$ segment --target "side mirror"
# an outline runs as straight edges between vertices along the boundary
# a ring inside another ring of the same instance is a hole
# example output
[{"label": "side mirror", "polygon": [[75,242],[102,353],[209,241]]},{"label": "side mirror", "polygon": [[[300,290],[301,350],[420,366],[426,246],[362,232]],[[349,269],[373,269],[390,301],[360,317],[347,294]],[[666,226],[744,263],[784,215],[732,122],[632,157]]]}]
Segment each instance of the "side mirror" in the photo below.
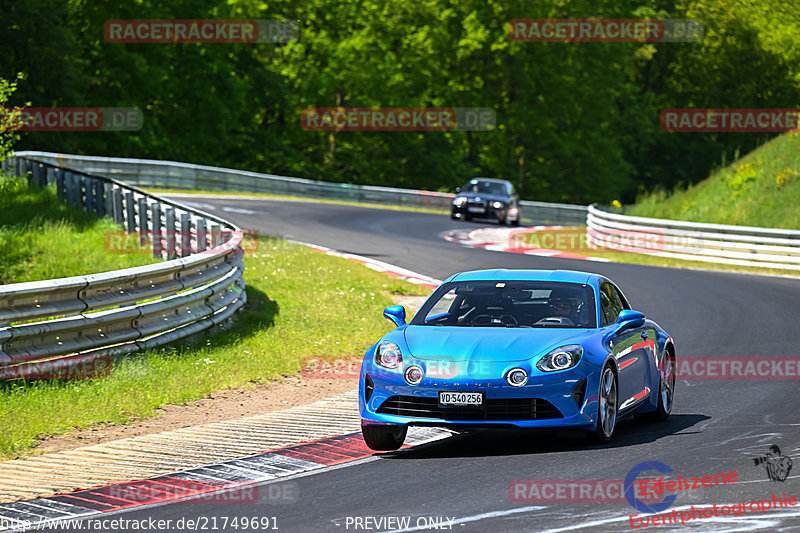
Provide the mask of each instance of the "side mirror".
[{"label": "side mirror", "polygon": [[618,314],[617,327],[617,331],[620,331],[632,328],[641,327],[645,321],[645,315],[639,311],[631,310],[623,310]]},{"label": "side mirror", "polygon": [[406,324],[405,320],[406,318],[406,313],[404,307],[401,305],[392,305],[384,309],[383,314],[386,319],[394,323],[398,327]]},{"label": "side mirror", "polygon": [[457,194],[461,192],[461,188],[460,187],[456,187],[455,191]]}]

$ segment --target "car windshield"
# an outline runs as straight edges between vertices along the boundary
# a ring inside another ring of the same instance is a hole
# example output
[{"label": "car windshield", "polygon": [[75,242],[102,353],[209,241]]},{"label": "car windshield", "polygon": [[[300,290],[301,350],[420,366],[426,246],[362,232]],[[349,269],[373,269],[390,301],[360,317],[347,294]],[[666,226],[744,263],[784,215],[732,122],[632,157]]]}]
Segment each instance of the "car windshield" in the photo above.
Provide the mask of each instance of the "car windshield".
[{"label": "car windshield", "polygon": [[504,183],[479,180],[472,180],[462,189],[466,192],[499,195],[506,195],[506,189]]},{"label": "car windshield", "polygon": [[571,328],[596,328],[595,300],[593,290],[586,284],[533,281],[465,281],[444,284],[431,296],[412,320],[411,325],[425,325],[471,327],[497,327],[540,328],[552,327]]}]

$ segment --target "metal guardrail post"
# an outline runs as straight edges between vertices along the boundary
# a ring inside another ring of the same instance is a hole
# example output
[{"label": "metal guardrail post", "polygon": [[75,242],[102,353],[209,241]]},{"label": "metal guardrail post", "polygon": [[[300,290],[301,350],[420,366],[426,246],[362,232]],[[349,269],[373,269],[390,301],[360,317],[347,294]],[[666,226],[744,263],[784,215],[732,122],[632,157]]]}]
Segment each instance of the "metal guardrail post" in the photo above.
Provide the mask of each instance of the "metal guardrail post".
[{"label": "metal guardrail post", "polygon": [[45,182],[46,186],[49,186],[56,182],[55,173],[55,169],[51,168],[53,167],[46,167],[46,180]]},{"label": "metal guardrail post", "polygon": [[135,208],[134,201],[134,196],[132,192],[128,192],[124,193],[125,199],[126,227],[125,226],[126,231],[131,232],[135,232],[136,230]]},{"label": "metal guardrail post", "polygon": [[180,256],[184,257],[191,254],[191,230],[192,230],[190,214],[185,212],[180,215],[180,234],[181,238],[180,251]]},{"label": "metal guardrail post", "polygon": [[85,180],[83,175],[77,173],[73,173],[73,178],[76,184],[74,190],[76,194],[75,202],[74,202],[76,206],[86,205],[85,203],[84,196]]},{"label": "metal guardrail post", "polygon": [[140,247],[144,243],[148,236],[149,227],[148,214],[149,211],[148,200],[142,197],[138,199],[138,221],[139,243]]},{"label": "metal guardrail post", "polygon": [[114,197],[113,195],[114,187],[112,183],[105,182],[103,185],[104,209],[105,216],[115,219],[114,206]]},{"label": "metal guardrail post", "polygon": [[85,191],[84,203],[83,207],[86,212],[92,212],[94,208],[95,203],[94,192],[94,180],[85,178],[82,175],[81,177]]},{"label": "metal guardrail post", "polygon": [[204,252],[207,248],[207,221],[202,218],[197,221],[197,241],[196,252]]},{"label": "metal guardrail post", "polygon": [[21,165],[21,175],[25,177],[30,188],[34,185],[34,179],[31,172],[29,167],[31,166],[29,161],[25,160],[21,160],[20,167]]},{"label": "metal guardrail post", "polygon": [[167,207],[165,210],[166,236],[166,250],[167,259],[170,260],[174,259],[178,256],[176,251],[177,245],[176,222],[175,209],[171,207]]},{"label": "metal guardrail post", "polygon": [[32,180],[38,188],[43,188],[42,177],[42,168],[40,164],[36,162],[32,162]]},{"label": "metal guardrail post", "polygon": [[211,227],[211,244],[212,248],[218,246],[223,243],[222,239],[220,227],[218,224],[213,224]]},{"label": "metal guardrail post", "polygon": [[111,192],[112,196],[112,210],[114,222],[121,225],[125,222],[125,217],[123,205],[123,194],[120,188],[116,187],[112,185],[113,189]]},{"label": "metal guardrail post", "polygon": [[72,205],[74,201],[74,185],[73,176],[72,172],[68,171],[64,171],[63,174],[64,175],[65,193],[64,199],[67,204]]},{"label": "metal guardrail post", "polygon": [[65,177],[65,173],[62,169],[54,170],[54,175],[56,184],[57,196],[62,202],[66,202],[67,194]]},{"label": "metal guardrail post", "polygon": [[98,218],[103,218],[106,214],[105,182],[98,180],[93,180],[94,198],[95,201],[94,206],[94,211]]},{"label": "metal guardrail post", "polygon": [[161,206],[158,202],[151,205],[152,223],[152,247],[153,257],[158,258],[163,258],[162,230],[161,211]]}]

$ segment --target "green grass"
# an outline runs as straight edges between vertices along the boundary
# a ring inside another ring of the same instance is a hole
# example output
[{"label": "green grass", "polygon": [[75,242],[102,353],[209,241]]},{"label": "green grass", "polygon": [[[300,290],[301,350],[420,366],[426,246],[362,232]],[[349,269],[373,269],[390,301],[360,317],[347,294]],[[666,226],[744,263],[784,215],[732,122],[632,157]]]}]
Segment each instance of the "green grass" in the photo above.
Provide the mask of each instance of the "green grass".
[{"label": "green grass", "polygon": [[104,379],[63,381],[7,382],[0,385],[0,458],[10,458],[27,454],[40,436],[57,434],[98,424],[121,424],[153,414],[154,410],[166,404],[180,404],[202,398],[215,391],[243,386],[298,372],[305,358],[330,359],[358,356],[392,326],[382,316],[381,310],[391,303],[391,293],[427,295],[428,290],[404,281],[395,279],[348,260],[328,255],[278,239],[260,238],[258,250],[245,257],[248,302],[231,329],[188,346],[156,350],[130,357],[114,364],[110,376]]},{"label": "green grass", "polygon": [[796,132],[789,132],[774,139],[750,153],[738,161],[713,174],[705,180],[684,190],[677,190],[668,195],[665,191],[658,191],[639,198],[636,204],[627,209],[625,214],[632,215],[702,222],[793,229],[800,229],[800,210],[797,205],[800,200],[800,135]]},{"label": "green grass", "polygon": [[101,272],[148,264],[157,261],[146,253],[127,254],[109,253],[104,244],[109,235],[120,233],[121,229],[108,219],[101,220],[77,207],[67,206],[58,199],[53,188],[41,189],[29,188],[25,179],[0,178],[0,284],[6,284],[49,279]]}]

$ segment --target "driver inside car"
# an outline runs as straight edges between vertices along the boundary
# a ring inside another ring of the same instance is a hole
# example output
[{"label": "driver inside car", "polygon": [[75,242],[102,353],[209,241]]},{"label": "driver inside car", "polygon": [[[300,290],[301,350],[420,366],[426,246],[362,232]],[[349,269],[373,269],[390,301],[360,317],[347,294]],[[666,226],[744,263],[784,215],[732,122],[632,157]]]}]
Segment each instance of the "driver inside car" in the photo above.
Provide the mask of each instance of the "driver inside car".
[{"label": "driver inside car", "polygon": [[559,295],[551,294],[549,301],[549,316],[565,318],[576,324],[580,323],[579,314],[579,307],[576,299],[565,295]]}]

